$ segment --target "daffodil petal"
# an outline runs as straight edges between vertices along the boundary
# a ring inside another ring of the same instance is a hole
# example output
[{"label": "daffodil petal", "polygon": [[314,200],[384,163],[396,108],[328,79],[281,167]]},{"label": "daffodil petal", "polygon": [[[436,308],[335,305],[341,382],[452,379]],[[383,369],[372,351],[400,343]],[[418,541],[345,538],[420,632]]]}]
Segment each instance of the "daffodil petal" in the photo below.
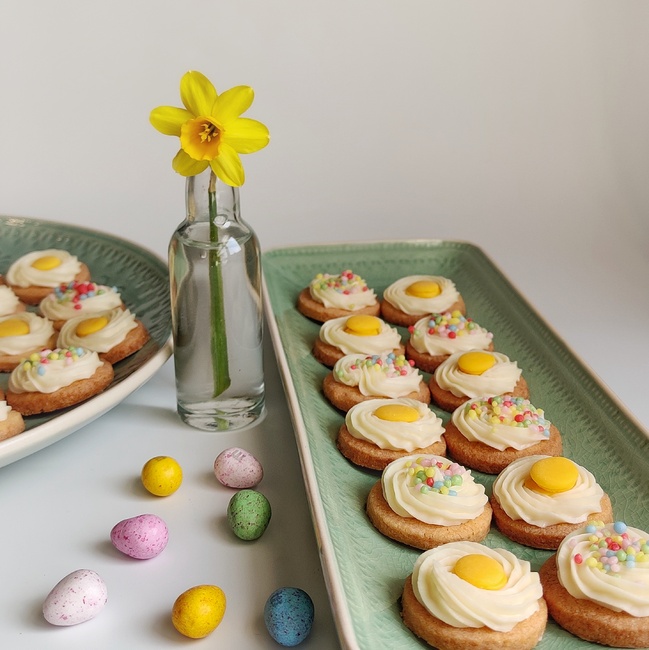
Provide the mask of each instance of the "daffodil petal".
[{"label": "daffodil petal", "polygon": [[246,118],[239,118],[228,123],[227,127],[222,134],[222,141],[228,144],[239,153],[246,154],[255,152],[263,148],[269,143],[270,137],[269,131],[265,125],[258,121]]},{"label": "daffodil petal", "polygon": [[180,136],[180,131],[182,124],[193,118],[192,114],[184,109],[168,106],[161,106],[152,110],[149,118],[151,123],[157,130],[166,135]]},{"label": "daffodil petal", "polygon": [[238,154],[234,149],[225,143],[221,143],[219,155],[209,163],[212,169],[219,179],[229,185],[237,187],[242,185],[245,181],[245,175],[242,163]]},{"label": "daffodil petal", "polygon": [[208,167],[208,161],[197,161],[190,157],[185,151],[180,149],[172,161],[172,168],[178,173],[183,176],[193,176],[200,173]]},{"label": "daffodil petal", "polygon": [[195,116],[206,116],[210,115],[213,106],[217,98],[217,93],[215,88],[211,82],[202,73],[195,71],[189,71],[182,76],[180,84],[180,92],[183,105]]},{"label": "daffodil petal", "polygon": [[254,90],[248,86],[237,86],[223,92],[217,98],[212,109],[212,115],[220,121],[224,125],[231,119],[237,118],[251,106],[254,98]]}]

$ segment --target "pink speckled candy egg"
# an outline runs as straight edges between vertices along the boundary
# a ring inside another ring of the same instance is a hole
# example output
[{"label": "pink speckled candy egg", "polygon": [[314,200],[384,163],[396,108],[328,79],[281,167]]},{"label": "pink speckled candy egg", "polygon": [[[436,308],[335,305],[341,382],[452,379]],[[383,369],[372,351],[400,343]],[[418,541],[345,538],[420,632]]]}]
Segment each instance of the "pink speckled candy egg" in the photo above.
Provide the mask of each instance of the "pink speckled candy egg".
[{"label": "pink speckled candy egg", "polygon": [[150,514],[144,514],[123,520],[113,527],[110,534],[111,541],[115,548],[130,557],[137,559],[149,559],[157,556],[164,550],[168,541],[168,529],[164,521],[156,515]]},{"label": "pink speckled candy egg", "polygon": [[225,450],[218,455],[214,463],[214,472],[216,477],[220,483],[228,487],[238,489],[254,487],[260,483],[263,477],[263,469],[261,463],[250,453],[240,448],[234,447]]},{"label": "pink speckled candy egg", "polygon": [[100,613],[107,601],[107,587],[101,577],[95,572],[90,570],[81,569],[73,572],[62,579],[51,591],[45,600],[43,606],[43,615],[49,623],[59,626],[71,626],[90,620]]}]

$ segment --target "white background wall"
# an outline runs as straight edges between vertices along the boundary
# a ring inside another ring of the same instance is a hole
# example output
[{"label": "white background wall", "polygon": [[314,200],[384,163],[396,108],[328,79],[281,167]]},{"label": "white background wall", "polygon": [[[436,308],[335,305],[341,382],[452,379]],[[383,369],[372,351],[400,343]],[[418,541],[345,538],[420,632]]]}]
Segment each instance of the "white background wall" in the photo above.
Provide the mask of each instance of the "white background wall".
[{"label": "white background wall", "polygon": [[273,141],[264,151],[244,158],[247,181],[241,192],[243,214],[256,230],[265,249],[285,244],[418,237],[468,240],[481,245],[547,319],[645,422],[646,381],[629,381],[628,375],[649,364],[646,339],[649,305],[645,283],[649,272],[649,185],[646,180],[649,163],[649,4],[640,0],[451,1],[425,0],[113,0],[99,3],[87,0],[0,0],[0,213],[82,224],[125,236],[165,256],[168,237],[184,213],[184,180],[170,169],[178,140],[160,135],[148,123],[149,110],[160,104],[179,105],[178,80],[187,69],[201,70],[221,90],[240,84],[253,85],[257,97],[248,115],[266,122]]}]

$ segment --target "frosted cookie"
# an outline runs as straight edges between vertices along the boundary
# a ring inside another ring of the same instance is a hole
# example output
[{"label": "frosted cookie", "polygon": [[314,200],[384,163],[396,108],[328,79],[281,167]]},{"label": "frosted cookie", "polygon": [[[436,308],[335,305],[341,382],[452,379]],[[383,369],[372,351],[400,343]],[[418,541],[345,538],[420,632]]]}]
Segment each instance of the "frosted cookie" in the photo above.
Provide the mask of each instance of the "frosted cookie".
[{"label": "frosted cookie", "polygon": [[420,549],[430,549],[445,543],[462,540],[481,541],[486,537],[489,531],[492,514],[484,486],[475,482],[469,470],[443,457],[434,455],[409,455],[391,462],[383,471],[381,479],[371,488],[366,505],[367,514],[372,524],[384,535],[401,543]]},{"label": "frosted cookie", "polygon": [[340,275],[318,274],[307,287],[302,290],[297,299],[297,309],[304,315],[319,322],[324,322],[332,318],[337,318],[354,314],[362,314],[378,316],[380,312],[380,305],[373,290],[368,287],[365,280],[350,270],[345,270]]},{"label": "frosted cookie", "polygon": [[400,457],[415,453],[443,456],[446,450],[442,420],[422,401],[405,398],[377,399],[360,402],[352,407],[346,414],[345,421],[338,432],[337,445],[343,455],[357,465],[381,471],[391,462]]},{"label": "frosted cookie", "polygon": [[0,283],[0,317],[13,315],[26,310],[26,305],[20,301],[11,288]]},{"label": "frosted cookie", "polygon": [[559,456],[562,452],[562,439],[559,431],[545,416],[543,410],[537,408],[526,399],[509,395],[481,399],[470,400],[456,409],[446,427],[446,437],[449,454],[457,461],[473,469],[490,474],[497,474],[513,461],[524,456],[536,455]]},{"label": "frosted cookie", "polygon": [[54,292],[45,297],[39,304],[39,310],[42,315],[52,321],[55,329],[60,330],[64,323],[69,319],[82,316],[90,316],[119,307],[124,308],[120,295],[115,288],[104,285],[99,285],[94,282],[81,282],[73,281],[54,288]]},{"label": "frosted cookie", "polygon": [[452,354],[459,352],[466,352],[472,350],[493,350],[493,334],[458,311],[454,311],[424,317],[408,328],[411,335],[406,346],[406,356],[414,361],[416,366],[425,372],[433,373],[436,368]]},{"label": "frosted cookie", "polygon": [[81,315],[66,321],[60,331],[57,343],[58,347],[81,347],[98,352],[100,358],[114,364],[141,349],[149,339],[149,334],[144,325],[127,309],[116,308],[109,311],[99,313],[91,317]]},{"label": "frosted cookie", "polygon": [[432,646],[441,650],[531,650],[540,642],[546,627],[548,613],[538,573],[531,571],[530,563],[520,559],[505,549],[487,547],[474,542],[455,542],[424,552],[417,558],[412,573],[406,580],[401,601],[403,622],[412,632]]},{"label": "frosted cookie", "polygon": [[11,408],[4,399],[4,392],[0,389],[0,441],[2,441],[19,434],[23,432],[25,428],[24,420],[21,414]]},{"label": "frosted cookie", "polygon": [[46,347],[52,347],[56,340],[56,334],[50,321],[30,312],[25,311],[13,315],[0,318],[0,372],[11,372],[25,357]]},{"label": "frosted cookie", "polygon": [[20,364],[10,375],[6,398],[9,405],[23,415],[35,415],[39,413],[47,413],[78,404],[99,393],[108,387],[113,380],[113,368],[108,361],[102,361],[96,353],[81,348],[75,349],[66,349],[56,348],[52,350],[44,350],[39,354],[34,354]]},{"label": "frosted cookie", "polygon": [[521,544],[535,548],[555,550],[567,534],[576,530],[592,519],[613,520],[613,514],[610,499],[598,484],[592,473],[567,458],[538,455],[521,458],[512,462],[497,477],[493,485],[491,501],[496,526],[504,535]]},{"label": "frosted cookie", "polygon": [[529,398],[529,389],[517,364],[502,353],[477,350],[455,353],[438,366],[429,382],[433,403],[447,411],[453,411],[470,399],[490,397],[509,393],[517,397]]},{"label": "frosted cookie", "polygon": [[462,313],[466,311],[464,301],[451,280],[440,276],[424,275],[414,275],[399,279],[385,289],[381,303],[381,314],[386,321],[405,327],[413,325],[424,316],[431,314],[458,311]]},{"label": "frosted cookie", "polygon": [[40,251],[33,251],[19,258],[11,264],[5,277],[6,282],[23,302],[30,305],[38,305],[45,296],[53,292],[55,287],[75,280],[82,281],[89,280],[90,274],[86,265],[79,261],[77,257],[64,250],[49,249]]},{"label": "frosted cookie", "polygon": [[363,356],[391,352],[397,355],[404,355],[405,349],[401,342],[401,337],[396,328],[391,327],[378,317],[366,315],[355,315],[331,319],[324,322],[321,326],[318,337],[314,343],[313,354],[323,364],[331,367],[345,355],[354,354]]},{"label": "frosted cookie", "polygon": [[106,361],[102,361],[95,352],[80,348],[65,349],[57,348],[32,355],[13,370],[9,378],[6,400],[12,408],[24,415],[30,415],[54,411],[77,404],[99,393],[109,386],[114,376],[112,365]]},{"label": "frosted cookie", "polygon": [[620,522],[605,524],[601,522],[592,522],[568,535],[561,543],[557,552],[542,565],[540,575],[550,615],[558,625],[584,640],[613,647],[634,648],[649,648],[649,558],[648,533]]},{"label": "frosted cookie", "polygon": [[356,355],[347,355],[335,363],[332,372],[327,375],[323,382],[323,393],[332,404],[342,411],[348,411],[353,405],[363,401],[378,398],[392,398],[405,397],[418,400],[427,404],[430,402],[430,392],[418,370],[401,355],[387,354],[360,357]]}]

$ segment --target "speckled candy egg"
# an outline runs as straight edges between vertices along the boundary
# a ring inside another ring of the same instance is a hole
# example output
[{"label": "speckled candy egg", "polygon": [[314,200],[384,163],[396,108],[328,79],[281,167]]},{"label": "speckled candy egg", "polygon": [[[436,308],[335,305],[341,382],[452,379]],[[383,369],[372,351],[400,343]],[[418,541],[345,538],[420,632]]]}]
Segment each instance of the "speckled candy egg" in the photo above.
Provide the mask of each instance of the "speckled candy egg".
[{"label": "speckled candy egg", "polygon": [[137,559],[149,559],[157,556],[164,550],[168,541],[168,529],[164,521],[156,515],[150,514],[144,514],[123,520],[113,527],[110,534],[111,541],[115,548],[130,557]]},{"label": "speckled candy egg", "polygon": [[59,626],[71,626],[90,620],[100,613],[107,601],[107,586],[98,574],[90,570],[81,569],[73,572],[62,579],[51,591],[43,603],[43,615],[49,623]]},{"label": "speckled candy egg", "polygon": [[237,489],[248,488],[252,488],[259,484],[263,477],[263,469],[261,464],[252,454],[241,448],[234,447],[225,450],[218,455],[214,463],[214,472],[216,477],[220,483],[228,487]]},{"label": "speckled candy egg", "polygon": [[290,647],[298,645],[307,638],[312,628],[314,617],[314,606],[312,600],[306,592],[298,588],[287,587],[278,589],[272,593],[266,602],[264,610],[264,622],[271,637],[282,646]]},{"label": "speckled candy egg", "polygon": [[270,504],[264,495],[254,490],[245,489],[236,493],[229,502],[227,510],[227,516],[229,524],[236,536],[243,540],[249,541],[259,538],[267,528],[271,517],[271,508]]}]

